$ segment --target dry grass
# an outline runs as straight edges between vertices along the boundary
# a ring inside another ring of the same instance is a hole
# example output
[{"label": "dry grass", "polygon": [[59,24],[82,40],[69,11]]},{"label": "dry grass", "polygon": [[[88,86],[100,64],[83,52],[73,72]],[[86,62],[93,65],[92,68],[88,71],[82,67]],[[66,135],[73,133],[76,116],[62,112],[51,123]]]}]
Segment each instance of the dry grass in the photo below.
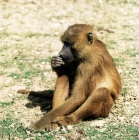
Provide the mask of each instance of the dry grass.
[{"label": "dry grass", "polygon": [[[0,139],[25,139],[29,140],[34,139],[108,139],[139,139],[138,131],[139,123],[139,63],[139,9],[138,11],[139,3],[135,0],[123,0],[117,1],[111,0],[99,0],[95,2],[91,0],[77,0],[55,1],[39,0],[41,1],[33,0],[24,0],[20,1],[16,0],[0,0],[0,49],[0,119]],[[16,91],[22,88],[27,88],[37,90],[53,90],[55,82],[56,76],[51,70],[50,63],[50,58],[61,49],[61,44],[59,38],[63,31],[70,25],[77,23],[85,23],[94,25],[100,39],[107,44],[109,51],[114,59],[123,81],[123,91],[113,108],[109,117],[105,119],[82,123],[69,129],[64,129],[58,132],[53,133],[53,132],[47,134],[42,132],[31,134],[23,129],[32,122],[39,119],[43,115],[42,112],[50,109],[50,99],[46,104],[43,99],[30,97],[28,101],[27,96],[17,94]],[[24,125],[20,128],[20,121]]]}]

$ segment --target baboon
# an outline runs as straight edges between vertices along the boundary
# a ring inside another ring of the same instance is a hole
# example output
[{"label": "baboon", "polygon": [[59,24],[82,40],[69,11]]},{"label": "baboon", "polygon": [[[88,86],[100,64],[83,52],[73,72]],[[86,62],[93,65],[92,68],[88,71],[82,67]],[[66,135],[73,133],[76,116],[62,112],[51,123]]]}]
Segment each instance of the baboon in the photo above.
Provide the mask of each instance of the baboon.
[{"label": "baboon", "polygon": [[[57,74],[57,78],[52,103],[52,110],[44,115],[42,118],[32,125],[27,128],[33,130],[38,130],[45,129],[48,131],[55,130],[59,126],[63,126],[72,125],[78,123],[84,119],[88,117],[96,118],[101,117],[106,117],[109,115],[111,108],[113,104],[117,98],[121,90],[121,81],[120,76],[115,66],[112,58],[108,52],[104,43],[99,40],[94,32],[93,26],[84,24],[75,24],[68,27],[68,28],[61,37],[61,41],[63,42],[63,47],[58,56],[53,56],[51,60],[51,64],[52,68]],[[21,93],[39,94],[43,96],[45,95],[41,92],[38,92],[22,90],[17,91]]]}]

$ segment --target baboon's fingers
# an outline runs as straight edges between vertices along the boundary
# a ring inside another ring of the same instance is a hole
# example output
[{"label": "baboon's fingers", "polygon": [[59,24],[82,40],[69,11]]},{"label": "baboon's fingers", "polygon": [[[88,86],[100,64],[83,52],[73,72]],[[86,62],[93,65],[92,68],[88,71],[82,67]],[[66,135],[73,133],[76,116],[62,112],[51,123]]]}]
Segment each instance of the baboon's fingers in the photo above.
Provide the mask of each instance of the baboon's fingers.
[{"label": "baboon's fingers", "polygon": [[18,90],[17,93],[25,94],[29,94],[31,92],[29,90],[21,89],[22,90]]},{"label": "baboon's fingers", "polygon": [[57,56],[53,56],[55,57],[52,57],[51,64],[52,67],[58,67],[64,64],[64,63],[61,57]]},{"label": "baboon's fingers", "polygon": [[56,63],[52,63],[52,67],[56,68],[54,67],[59,67],[63,64],[59,63],[61,64]]}]

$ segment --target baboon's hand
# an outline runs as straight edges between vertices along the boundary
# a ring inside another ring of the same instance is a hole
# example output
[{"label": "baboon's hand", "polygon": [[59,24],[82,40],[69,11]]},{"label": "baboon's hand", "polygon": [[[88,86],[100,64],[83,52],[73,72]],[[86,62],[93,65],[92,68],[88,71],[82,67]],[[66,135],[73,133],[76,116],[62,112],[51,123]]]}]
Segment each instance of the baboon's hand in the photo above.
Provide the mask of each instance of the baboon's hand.
[{"label": "baboon's hand", "polygon": [[53,56],[51,60],[51,66],[54,68],[59,67],[65,64],[64,63],[64,62],[60,56]]},{"label": "baboon's hand", "polygon": [[32,132],[37,132],[35,131],[46,129],[44,130],[48,132],[52,131],[56,131],[60,129],[61,128],[59,128],[57,123],[50,123],[44,126],[39,125],[41,124],[35,125],[37,124],[33,124],[27,127],[26,130]]}]

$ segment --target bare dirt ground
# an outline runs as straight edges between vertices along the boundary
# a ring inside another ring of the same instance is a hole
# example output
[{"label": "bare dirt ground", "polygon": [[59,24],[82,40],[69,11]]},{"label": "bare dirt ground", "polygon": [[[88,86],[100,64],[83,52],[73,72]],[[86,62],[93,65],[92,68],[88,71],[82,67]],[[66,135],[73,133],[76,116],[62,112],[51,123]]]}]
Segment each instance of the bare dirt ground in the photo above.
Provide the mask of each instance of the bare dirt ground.
[{"label": "bare dirt ground", "polygon": [[[101,40],[107,44],[110,53],[114,59],[122,78],[123,90],[116,103],[113,107],[109,117],[100,122],[96,121],[86,122],[86,125],[98,126],[100,127],[113,121],[113,125],[119,122],[139,127],[139,49],[139,3],[135,0],[123,0],[117,1],[111,0],[99,0],[95,1],[89,0],[64,0],[54,1],[42,0],[36,1],[38,0],[0,0],[0,100],[1,104],[0,111],[0,118],[1,120],[5,118],[7,114],[13,115],[11,117],[17,118],[22,122],[25,127],[41,117],[45,111],[50,109],[50,100],[46,103],[42,98],[42,109],[40,106],[40,98],[29,98],[25,95],[16,94],[16,90],[26,88],[36,90],[53,90],[54,88],[56,76],[54,72],[52,72],[50,65],[50,57],[57,53],[61,49],[62,45],[59,39],[64,30],[70,25],[77,23],[84,23],[94,25],[98,36]],[[68,138],[69,139],[80,139],[80,136],[73,136],[74,132],[70,135],[62,136],[57,133],[56,139]],[[77,130],[76,126],[73,130]],[[10,105],[5,104],[10,102]]]}]

